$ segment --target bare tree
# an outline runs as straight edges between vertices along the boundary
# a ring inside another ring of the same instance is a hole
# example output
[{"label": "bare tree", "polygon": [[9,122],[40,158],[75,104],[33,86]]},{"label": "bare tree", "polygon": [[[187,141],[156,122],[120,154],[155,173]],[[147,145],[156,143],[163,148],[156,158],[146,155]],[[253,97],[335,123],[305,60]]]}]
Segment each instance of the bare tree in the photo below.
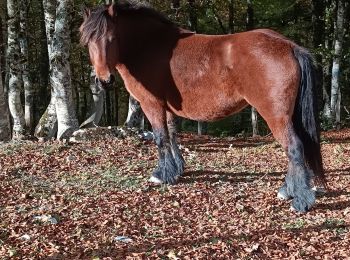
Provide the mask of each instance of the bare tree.
[{"label": "bare tree", "polygon": [[331,113],[332,121],[334,126],[339,127],[340,123],[341,92],[339,84],[341,55],[342,54],[344,37],[345,14],[345,4],[344,0],[337,0],[337,16],[336,20],[334,24],[335,34],[334,51],[334,55],[332,67],[331,95]]},{"label": "bare tree", "polygon": [[90,89],[92,93],[93,98],[93,102],[91,110],[91,114],[88,119],[85,120],[80,126],[80,128],[89,128],[98,126],[102,116],[103,112],[104,103],[105,95],[105,90],[100,88],[95,82],[95,78],[96,76],[94,68],[92,66],[90,77]]},{"label": "bare tree", "polygon": [[60,0],[57,5],[56,12],[55,31],[52,46],[52,68],[51,83],[54,91],[56,112],[58,125],[57,139],[65,139],[70,137],[74,131],[78,129],[78,122],[76,115],[73,99],[71,79],[71,73],[69,61],[70,49],[71,41],[70,36],[70,32],[71,10],[73,6],[73,0]]},{"label": "bare tree", "polygon": [[56,10],[56,6],[57,0],[43,0],[43,5],[45,21],[45,26],[47,42],[47,46],[49,59],[50,83],[51,91],[51,97],[50,102],[46,110],[42,116],[35,130],[35,136],[43,138],[48,138],[48,139],[52,138],[56,135],[57,131],[57,119],[55,101],[55,97],[52,86],[52,78],[51,76],[52,72],[52,68],[53,52],[52,48],[53,38],[55,31]]},{"label": "bare tree", "polygon": [[21,93],[22,83],[21,66],[19,58],[20,56],[20,48],[18,40],[19,36],[19,14],[17,11],[19,6],[17,0],[7,0],[8,22],[8,37],[7,56],[7,60],[9,67],[9,106],[11,115],[13,119],[13,134],[12,136],[14,139],[23,137],[25,133],[25,121],[23,109],[21,104],[20,91]]}]

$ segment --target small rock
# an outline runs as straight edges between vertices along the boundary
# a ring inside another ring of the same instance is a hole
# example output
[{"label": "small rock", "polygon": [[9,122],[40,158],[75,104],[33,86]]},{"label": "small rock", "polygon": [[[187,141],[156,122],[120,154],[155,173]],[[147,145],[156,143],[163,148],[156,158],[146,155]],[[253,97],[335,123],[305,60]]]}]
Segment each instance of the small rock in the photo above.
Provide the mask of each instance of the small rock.
[{"label": "small rock", "polygon": [[16,255],[17,253],[18,252],[14,249],[9,249],[9,251],[8,252],[10,257],[12,257]]},{"label": "small rock", "polygon": [[53,217],[50,215],[43,215],[41,216],[35,216],[34,219],[35,220],[45,223],[56,224],[58,224],[58,220],[54,217]]},{"label": "small rock", "polygon": [[131,243],[133,240],[130,238],[123,236],[116,236],[114,239],[114,241],[119,242],[127,243]]},{"label": "small rock", "polygon": [[144,140],[153,140],[154,138],[154,134],[152,132],[148,131],[147,132],[143,132],[140,134],[139,135],[140,138]]},{"label": "small rock", "polygon": [[257,251],[259,249],[260,245],[259,243],[255,243],[257,244],[253,244],[250,248],[245,248],[246,253],[247,252],[250,253]]},{"label": "small rock", "polygon": [[243,211],[244,209],[244,205],[242,205],[238,203],[236,205],[236,209],[239,211]]},{"label": "small rock", "polygon": [[172,250],[168,253],[167,257],[170,259],[174,260],[178,260],[179,259],[176,255],[176,253]]},{"label": "small rock", "polygon": [[27,234],[25,234],[20,237],[22,240],[29,241],[30,240],[30,236]]},{"label": "small rock", "polygon": [[75,160],[77,158],[73,155],[70,155],[66,157],[66,162],[70,162]]}]

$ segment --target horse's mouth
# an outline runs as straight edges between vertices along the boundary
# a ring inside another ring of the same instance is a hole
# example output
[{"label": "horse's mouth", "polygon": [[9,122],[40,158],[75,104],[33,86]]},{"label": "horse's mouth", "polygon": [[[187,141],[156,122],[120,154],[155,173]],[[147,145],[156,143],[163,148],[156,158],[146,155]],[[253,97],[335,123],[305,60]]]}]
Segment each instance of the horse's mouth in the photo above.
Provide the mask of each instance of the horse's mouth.
[{"label": "horse's mouth", "polygon": [[114,86],[115,80],[114,76],[109,79],[111,80],[105,81],[101,80],[96,77],[95,80],[95,84],[99,89],[107,91],[110,90],[114,89],[115,85]]}]

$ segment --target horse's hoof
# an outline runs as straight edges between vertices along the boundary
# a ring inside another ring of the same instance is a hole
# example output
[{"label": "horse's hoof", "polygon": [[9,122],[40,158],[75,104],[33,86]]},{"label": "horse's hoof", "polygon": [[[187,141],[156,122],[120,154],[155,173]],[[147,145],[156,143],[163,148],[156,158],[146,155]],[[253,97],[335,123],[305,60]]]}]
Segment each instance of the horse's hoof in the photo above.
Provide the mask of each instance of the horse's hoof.
[{"label": "horse's hoof", "polygon": [[293,198],[288,194],[287,189],[287,187],[285,183],[278,191],[277,196],[278,199],[283,200],[289,200]]},{"label": "horse's hoof", "polygon": [[151,182],[155,184],[163,184],[163,181],[160,179],[154,176],[151,176],[149,180],[149,182]]},{"label": "horse's hoof", "polygon": [[304,213],[305,212],[309,211],[314,204],[315,202],[315,194],[314,192],[310,190],[310,191],[306,193],[304,197],[301,197],[297,196],[293,198],[291,208],[293,208],[295,211]]},{"label": "horse's hoof", "polygon": [[161,170],[160,169],[156,169],[153,173],[149,180],[151,182],[157,184],[166,184],[173,185],[177,183],[178,177],[179,176],[169,175],[169,174],[167,175],[163,174]]},{"label": "horse's hoof", "polygon": [[280,192],[278,192],[277,197],[278,199],[286,201],[286,200],[290,200],[291,198],[291,197],[287,195]]}]

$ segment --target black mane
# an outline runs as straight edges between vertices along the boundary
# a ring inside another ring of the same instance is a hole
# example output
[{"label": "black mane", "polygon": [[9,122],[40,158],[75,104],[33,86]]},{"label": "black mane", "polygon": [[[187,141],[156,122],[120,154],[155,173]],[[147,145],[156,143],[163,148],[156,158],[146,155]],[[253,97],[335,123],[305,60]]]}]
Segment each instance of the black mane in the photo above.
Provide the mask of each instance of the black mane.
[{"label": "black mane", "polygon": [[[81,38],[81,42],[84,46],[91,40],[97,40],[105,36],[107,32],[108,19],[112,19],[111,18],[108,13],[108,9],[111,5],[103,5],[96,8],[92,10],[90,14],[84,21],[80,28]],[[134,14],[148,16],[155,18],[166,24],[173,25],[174,23],[164,16],[152,8],[150,4],[143,2],[135,0],[121,0],[114,4],[116,11],[116,15],[130,14]]]}]

